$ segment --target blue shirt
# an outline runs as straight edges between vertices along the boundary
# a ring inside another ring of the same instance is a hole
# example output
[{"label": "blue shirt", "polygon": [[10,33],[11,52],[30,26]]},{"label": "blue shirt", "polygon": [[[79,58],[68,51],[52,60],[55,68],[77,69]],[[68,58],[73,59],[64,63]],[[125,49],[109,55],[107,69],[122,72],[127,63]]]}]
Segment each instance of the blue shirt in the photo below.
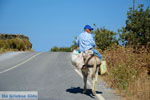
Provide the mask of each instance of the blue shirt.
[{"label": "blue shirt", "polygon": [[80,34],[77,38],[76,42],[79,47],[81,52],[88,50],[95,47],[96,46],[95,41],[91,33],[84,32]]}]

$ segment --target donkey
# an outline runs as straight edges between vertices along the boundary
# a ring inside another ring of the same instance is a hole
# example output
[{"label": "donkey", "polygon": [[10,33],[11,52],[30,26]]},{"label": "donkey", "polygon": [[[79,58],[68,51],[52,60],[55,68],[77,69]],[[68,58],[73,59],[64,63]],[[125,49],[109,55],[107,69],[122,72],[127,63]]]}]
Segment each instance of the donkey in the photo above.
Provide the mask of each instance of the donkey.
[{"label": "donkey", "polygon": [[90,76],[92,80],[92,91],[93,95],[96,95],[96,87],[98,79],[98,73],[100,69],[101,61],[97,56],[95,56],[91,50],[89,50],[85,51],[82,55],[83,55],[84,62],[84,65],[82,69],[81,70],[83,77],[84,84],[84,88],[83,93],[86,93],[87,89],[87,80],[88,76]]}]

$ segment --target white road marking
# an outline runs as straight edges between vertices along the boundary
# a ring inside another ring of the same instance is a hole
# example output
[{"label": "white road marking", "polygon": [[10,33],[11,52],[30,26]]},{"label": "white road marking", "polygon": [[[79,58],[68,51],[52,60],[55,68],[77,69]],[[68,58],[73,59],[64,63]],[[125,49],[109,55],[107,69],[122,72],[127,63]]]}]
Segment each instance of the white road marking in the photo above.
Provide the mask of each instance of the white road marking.
[{"label": "white road marking", "polygon": [[[96,94],[97,98],[100,100],[105,100],[103,96],[100,94]],[[76,69],[74,69],[76,73],[77,71],[77,74],[79,74],[79,77],[80,75],[83,79],[82,73],[81,75],[81,72]],[[87,80],[87,84],[91,87],[92,87],[92,84],[88,81],[90,80]]]},{"label": "white road marking", "polygon": [[32,56],[26,60],[12,67],[2,71],[0,73],[1,74],[13,69],[19,67],[19,66],[24,64],[32,59],[37,56],[41,54],[41,53],[42,52],[38,53],[37,54]]}]

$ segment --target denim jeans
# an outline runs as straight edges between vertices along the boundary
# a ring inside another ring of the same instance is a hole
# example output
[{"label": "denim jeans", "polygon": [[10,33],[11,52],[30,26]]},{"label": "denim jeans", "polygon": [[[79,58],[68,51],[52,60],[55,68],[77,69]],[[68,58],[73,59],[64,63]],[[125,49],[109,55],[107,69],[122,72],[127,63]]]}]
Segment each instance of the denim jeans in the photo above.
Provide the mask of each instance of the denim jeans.
[{"label": "denim jeans", "polygon": [[95,50],[97,49],[92,49],[93,53],[97,56],[102,60],[103,57],[102,56],[99,52],[100,51]]}]

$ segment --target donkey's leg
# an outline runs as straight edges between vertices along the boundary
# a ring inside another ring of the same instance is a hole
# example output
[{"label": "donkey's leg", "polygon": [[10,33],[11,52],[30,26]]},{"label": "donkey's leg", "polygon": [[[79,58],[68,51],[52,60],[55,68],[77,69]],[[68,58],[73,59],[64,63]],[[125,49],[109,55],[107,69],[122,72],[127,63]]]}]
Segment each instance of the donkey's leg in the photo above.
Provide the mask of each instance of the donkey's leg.
[{"label": "donkey's leg", "polygon": [[96,87],[95,88],[96,81],[96,77],[94,77],[92,81],[92,91],[93,95],[96,95],[95,89]]},{"label": "donkey's leg", "polygon": [[87,75],[85,73],[84,80],[84,88],[83,93],[86,93],[87,89]]},{"label": "donkey's leg", "polygon": [[88,71],[84,69],[83,71],[82,69],[83,80],[84,84],[84,88],[83,93],[86,93],[87,87],[87,83]]},{"label": "donkey's leg", "polygon": [[96,59],[96,57],[93,63],[95,64],[93,64],[92,73],[92,77],[91,75],[92,81],[95,77],[96,72],[97,68]]},{"label": "donkey's leg", "polygon": [[95,76],[92,81],[92,91],[93,95],[96,95],[96,89],[98,77],[98,73],[96,73]]},{"label": "donkey's leg", "polygon": [[93,95],[96,95],[96,89],[98,77],[98,73],[99,67],[96,67],[96,71],[94,75],[95,75],[92,80],[92,91]]}]

